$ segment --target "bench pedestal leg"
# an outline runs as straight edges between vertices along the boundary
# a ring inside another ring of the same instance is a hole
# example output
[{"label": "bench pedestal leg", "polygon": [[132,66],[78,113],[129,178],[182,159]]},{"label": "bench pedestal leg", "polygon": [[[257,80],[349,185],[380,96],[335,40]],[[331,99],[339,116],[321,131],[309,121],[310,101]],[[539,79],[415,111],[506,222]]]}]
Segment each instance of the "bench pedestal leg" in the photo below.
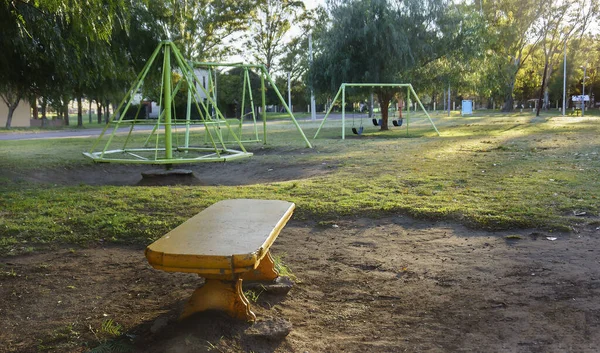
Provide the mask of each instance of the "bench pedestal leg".
[{"label": "bench pedestal leg", "polygon": [[186,304],[183,312],[180,317],[181,320],[195,313],[210,310],[217,310],[226,312],[229,316],[250,322],[254,322],[256,318],[255,314],[250,310],[249,302],[242,292],[242,278],[231,281],[226,281],[214,279],[206,279],[204,285],[196,289],[189,300]]},{"label": "bench pedestal leg", "polygon": [[250,281],[273,281],[279,276],[279,272],[275,268],[275,264],[270,252],[269,250],[259,263],[256,269],[246,272],[242,274],[242,279]]}]

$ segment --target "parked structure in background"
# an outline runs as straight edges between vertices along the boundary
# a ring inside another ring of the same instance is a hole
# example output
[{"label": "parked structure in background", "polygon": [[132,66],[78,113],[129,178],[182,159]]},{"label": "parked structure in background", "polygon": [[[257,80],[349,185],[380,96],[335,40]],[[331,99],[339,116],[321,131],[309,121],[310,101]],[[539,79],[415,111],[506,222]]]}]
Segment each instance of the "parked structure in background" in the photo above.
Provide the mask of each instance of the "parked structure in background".
[{"label": "parked structure in background", "polygon": [[[29,103],[24,100],[20,100],[19,104],[13,113],[11,124],[11,127],[30,127],[31,111],[31,107]],[[2,101],[0,101],[0,127],[5,127],[8,119],[8,113],[9,111],[7,105]]]},{"label": "parked structure in background", "polygon": [[472,115],[473,113],[473,101],[471,100],[462,100],[461,109],[461,116],[468,115]]}]

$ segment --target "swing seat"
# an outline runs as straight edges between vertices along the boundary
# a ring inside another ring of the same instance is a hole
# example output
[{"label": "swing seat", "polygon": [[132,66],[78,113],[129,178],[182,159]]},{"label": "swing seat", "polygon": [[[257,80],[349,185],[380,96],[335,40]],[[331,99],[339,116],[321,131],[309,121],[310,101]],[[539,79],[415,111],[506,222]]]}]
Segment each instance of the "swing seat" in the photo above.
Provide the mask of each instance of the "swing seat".
[{"label": "swing seat", "polygon": [[379,126],[379,124],[376,118],[373,118],[372,121],[374,126]]},{"label": "swing seat", "polygon": [[363,127],[361,125],[357,130],[354,126],[352,129],[352,132],[355,134],[360,136],[361,135],[363,131]]},{"label": "swing seat", "polygon": [[394,126],[398,127],[402,126],[403,122],[403,119],[401,118],[402,119],[394,120],[392,122]]}]

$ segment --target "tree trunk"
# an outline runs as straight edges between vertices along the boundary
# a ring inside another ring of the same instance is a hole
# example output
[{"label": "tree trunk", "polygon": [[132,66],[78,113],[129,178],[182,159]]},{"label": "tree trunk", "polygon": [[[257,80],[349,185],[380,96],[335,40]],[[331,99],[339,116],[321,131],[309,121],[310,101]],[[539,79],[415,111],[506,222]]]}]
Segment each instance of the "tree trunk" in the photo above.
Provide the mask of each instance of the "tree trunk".
[{"label": "tree trunk", "polygon": [[6,129],[10,129],[11,127],[13,115],[21,99],[21,94],[18,92],[9,92],[1,95],[3,100],[7,106],[8,108],[8,113],[7,117],[6,126],[5,124]]},{"label": "tree trunk", "polygon": [[88,118],[89,124],[92,124],[92,111],[91,113],[92,105],[92,100],[88,98]]},{"label": "tree trunk", "polygon": [[513,111],[514,101],[513,94],[515,82],[514,78],[511,83],[509,85],[507,89],[507,91],[505,95],[505,102],[502,109],[502,112],[509,112]]},{"label": "tree trunk", "polygon": [[11,127],[12,120],[14,111],[15,109],[9,106],[8,109],[8,113],[7,117],[6,126],[5,124],[6,129],[10,129]]},{"label": "tree trunk", "polygon": [[96,102],[97,110],[97,122],[98,124],[102,124],[102,107],[100,102],[97,98]]},{"label": "tree trunk", "polygon": [[39,114],[37,100],[37,95],[34,95],[32,98],[33,106],[33,110],[32,115],[33,113],[33,118],[37,120],[38,118],[39,120]]},{"label": "tree trunk", "polygon": [[548,71],[546,77],[547,77],[546,82],[544,89],[544,108],[547,112],[550,108],[549,93],[548,87],[549,83],[549,79],[548,78],[552,77],[553,73],[553,69],[551,65],[549,63],[548,67]]},{"label": "tree trunk", "polygon": [[544,88],[546,83],[546,76],[548,68],[548,60],[546,60],[544,68],[542,80],[542,84],[540,90],[539,99],[536,112],[536,117],[538,117],[539,116],[543,101],[544,92]]},{"label": "tree trunk", "polygon": [[43,96],[41,105],[42,115],[42,127],[46,127],[47,125],[47,98]]},{"label": "tree trunk", "polygon": [[104,118],[105,124],[108,124],[109,120],[109,103],[110,102],[106,101],[104,107]]},{"label": "tree trunk", "polygon": [[83,124],[82,105],[82,100],[81,96],[78,96],[77,99],[77,126],[82,128]]},{"label": "tree trunk", "polygon": [[443,93],[442,103],[443,107],[442,111],[445,111],[446,109],[446,91],[444,88]]},{"label": "tree trunk", "polygon": [[70,125],[69,112],[69,108],[68,103],[63,106],[64,115],[65,125],[65,126],[69,126]]},{"label": "tree trunk", "polygon": [[390,94],[386,92],[378,92],[377,94],[380,105],[382,120],[381,126],[380,128],[382,131],[389,130],[388,125],[388,113],[389,105],[390,101],[394,94]]}]

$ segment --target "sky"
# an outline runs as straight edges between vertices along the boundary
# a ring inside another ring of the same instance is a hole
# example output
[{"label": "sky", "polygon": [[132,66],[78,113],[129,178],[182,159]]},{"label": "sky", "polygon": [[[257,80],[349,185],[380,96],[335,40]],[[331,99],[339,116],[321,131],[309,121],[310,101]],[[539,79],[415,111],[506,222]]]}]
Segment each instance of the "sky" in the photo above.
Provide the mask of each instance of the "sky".
[{"label": "sky", "polygon": [[304,2],[307,9],[312,9],[318,6],[319,5],[325,5],[325,0],[306,0],[302,1]]}]

